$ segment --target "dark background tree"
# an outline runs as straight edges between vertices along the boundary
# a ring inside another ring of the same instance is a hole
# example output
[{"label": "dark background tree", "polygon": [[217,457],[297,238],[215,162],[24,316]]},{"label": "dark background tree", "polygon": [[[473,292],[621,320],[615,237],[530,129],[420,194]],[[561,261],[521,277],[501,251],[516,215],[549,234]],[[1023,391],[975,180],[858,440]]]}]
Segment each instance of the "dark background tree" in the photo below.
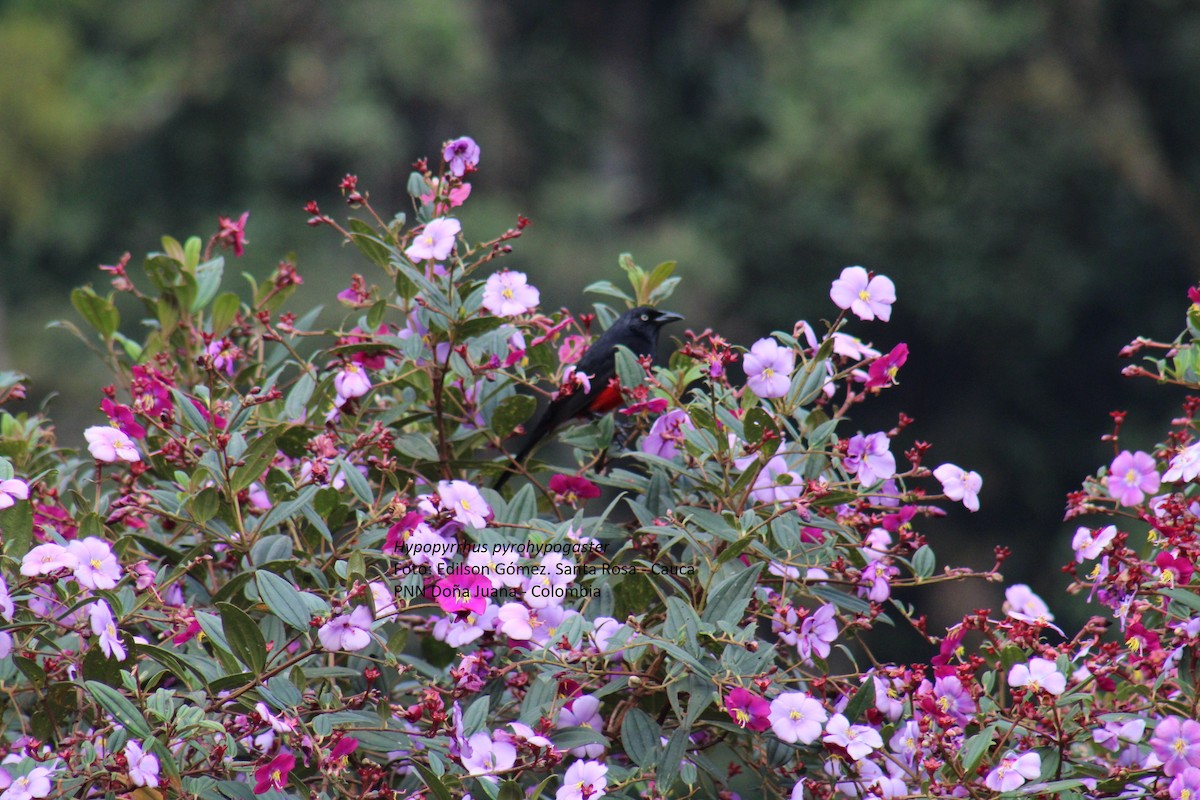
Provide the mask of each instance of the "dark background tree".
[{"label": "dark background tree", "polygon": [[[1047,594],[1060,584],[1072,524],[1059,524],[1065,493],[1110,456],[1108,410],[1129,409],[1124,447],[1145,448],[1179,397],[1120,377],[1117,350],[1137,334],[1170,337],[1188,286],[1200,276],[1200,140],[1200,6],[1184,0],[956,0],[663,0],[476,2],[355,0],[337,4],[300,0],[63,3],[11,0],[0,6],[0,256],[4,322],[0,365],[33,374],[33,398],[60,391],[51,408],[71,431],[93,421],[100,377],[76,366],[70,337],[41,327],[47,319],[72,316],[64,291],[125,252],[153,250],[161,235],[212,231],[216,216],[250,209],[248,269],[261,272],[293,248],[312,298],[348,283],[336,244],[304,228],[304,200],[334,208],[341,174],[357,173],[379,207],[402,208],[409,161],[455,135],[471,134],[483,147],[483,169],[464,215],[471,230],[506,228],[519,212],[534,220],[516,258],[542,289],[544,304],[580,306],[585,283],[613,275],[617,253],[629,249],[642,264],[678,259],[685,282],[678,310],[747,344],[766,331],[831,314],[828,285],[844,265],[859,263],[893,277],[901,297],[891,324],[863,324],[854,330],[883,349],[907,340],[913,353],[896,388],[858,420],[866,430],[890,426],[901,409],[918,419],[912,435],[934,442],[932,462],[954,461],[984,474],[983,510],[971,517],[961,510],[926,527],[947,555],[982,566],[998,543],[1016,550],[1006,574]],[[953,606],[998,605],[994,589]]]}]

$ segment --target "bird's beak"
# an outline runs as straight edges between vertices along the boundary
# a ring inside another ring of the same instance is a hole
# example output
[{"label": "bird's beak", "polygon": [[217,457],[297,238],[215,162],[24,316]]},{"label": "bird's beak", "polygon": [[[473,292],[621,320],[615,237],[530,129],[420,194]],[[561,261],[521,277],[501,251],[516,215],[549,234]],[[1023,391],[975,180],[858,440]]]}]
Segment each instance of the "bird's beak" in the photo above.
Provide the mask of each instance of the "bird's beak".
[{"label": "bird's beak", "polygon": [[659,312],[656,323],[660,325],[664,325],[671,322],[680,321],[684,320],[683,316],[677,313],[671,312]]}]

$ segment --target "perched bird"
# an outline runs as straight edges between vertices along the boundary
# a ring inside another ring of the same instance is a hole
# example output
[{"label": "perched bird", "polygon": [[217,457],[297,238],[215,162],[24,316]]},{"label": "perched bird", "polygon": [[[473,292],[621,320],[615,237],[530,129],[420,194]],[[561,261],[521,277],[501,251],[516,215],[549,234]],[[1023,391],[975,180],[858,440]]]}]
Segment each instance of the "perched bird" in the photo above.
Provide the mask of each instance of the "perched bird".
[{"label": "perched bird", "polygon": [[[684,319],[680,314],[662,311],[648,306],[640,306],[627,311],[620,317],[592,344],[575,365],[576,372],[589,376],[590,390],[584,391],[581,387],[569,394],[563,394],[552,400],[530,432],[515,460],[522,463],[540,442],[560,425],[575,417],[607,413],[621,404],[621,392],[609,383],[616,377],[616,355],[618,346],[623,345],[637,357],[654,356],[657,351],[659,331],[664,324]],[[497,481],[493,488],[499,490],[513,473],[505,472]]]}]

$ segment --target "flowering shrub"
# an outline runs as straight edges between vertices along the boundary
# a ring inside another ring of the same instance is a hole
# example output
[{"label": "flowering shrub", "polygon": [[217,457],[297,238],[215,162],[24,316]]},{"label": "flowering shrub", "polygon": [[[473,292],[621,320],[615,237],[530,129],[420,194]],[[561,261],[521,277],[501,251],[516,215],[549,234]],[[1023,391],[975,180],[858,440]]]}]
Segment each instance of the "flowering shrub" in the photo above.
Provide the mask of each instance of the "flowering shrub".
[{"label": "flowering shrub", "polygon": [[[688,331],[665,367],[616,351],[620,410],[561,429],[565,452],[520,464],[508,455],[542,397],[591,385],[575,367],[587,344],[625,308],[667,301],[678,282],[672,263],[645,270],[623,255],[629,290],[603,280],[587,288],[608,299],[588,312],[547,314],[523,272],[499,266],[527,222],[473,245],[452,213],[468,198],[481,150],[466,137],[447,143],[437,170],[421,162],[409,181],[414,215],[380,216],[351,175],[341,185],[354,217],[343,224],[309,203],[309,222],[353,243],[372,268],[336,296],[344,315],[329,327],[286,306],[302,275],[286,260],[244,298],[229,289],[221,249],[244,253],[248,215],[222,219],[212,239],[165,240],[135,279],[128,256],[107,267],[115,294],[76,289],[71,301],[92,330],[82,336],[114,370],[81,449],[61,447],[48,418],[0,412],[0,690],[0,800],[107,795],[209,797],[517,798],[986,796],[1013,791],[1058,796],[1194,795],[1200,788],[1200,723],[1196,723],[1197,556],[1197,398],[1154,452],[1122,452],[1072,500],[1071,513],[1116,515],[1121,526],[1081,527],[1074,542],[1078,564],[1097,564],[1074,585],[1110,611],[1122,635],[1106,638],[1107,616],[1066,637],[1029,587],[1009,586],[1003,614],[975,611],[943,634],[927,632],[923,615],[893,594],[897,588],[999,574],[987,573],[938,566],[917,527],[943,500],[978,509],[982,477],[953,463],[926,466],[927,443],[908,440],[905,416],[889,431],[854,430],[848,412],[895,383],[909,351],[901,342],[885,355],[848,332],[853,320],[887,322],[897,295],[890,279],[850,266],[830,286],[837,317],[735,346],[711,331]],[[938,650],[927,664],[889,665],[860,640],[866,630],[911,625]],[[1199,378],[1200,306],[1192,307],[1188,335],[1166,348],[1149,375],[1191,385]],[[140,338],[123,327],[115,292],[140,305],[150,322]],[[0,384],[0,401],[23,395],[16,375]],[[748,383],[733,385],[726,368],[741,359]],[[488,487],[508,471],[519,476],[502,495]]]}]

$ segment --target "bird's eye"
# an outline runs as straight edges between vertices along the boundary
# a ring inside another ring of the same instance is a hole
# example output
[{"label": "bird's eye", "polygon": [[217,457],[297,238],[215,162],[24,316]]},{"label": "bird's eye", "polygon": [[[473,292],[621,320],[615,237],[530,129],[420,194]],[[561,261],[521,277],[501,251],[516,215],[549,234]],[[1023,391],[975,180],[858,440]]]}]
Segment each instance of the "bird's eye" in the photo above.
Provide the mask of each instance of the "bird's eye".
[{"label": "bird's eye", "polygon": [[649,319],[649,315],[645,313],[644,312],[641,316],[641,320],[644,321],[648,321]]}]

